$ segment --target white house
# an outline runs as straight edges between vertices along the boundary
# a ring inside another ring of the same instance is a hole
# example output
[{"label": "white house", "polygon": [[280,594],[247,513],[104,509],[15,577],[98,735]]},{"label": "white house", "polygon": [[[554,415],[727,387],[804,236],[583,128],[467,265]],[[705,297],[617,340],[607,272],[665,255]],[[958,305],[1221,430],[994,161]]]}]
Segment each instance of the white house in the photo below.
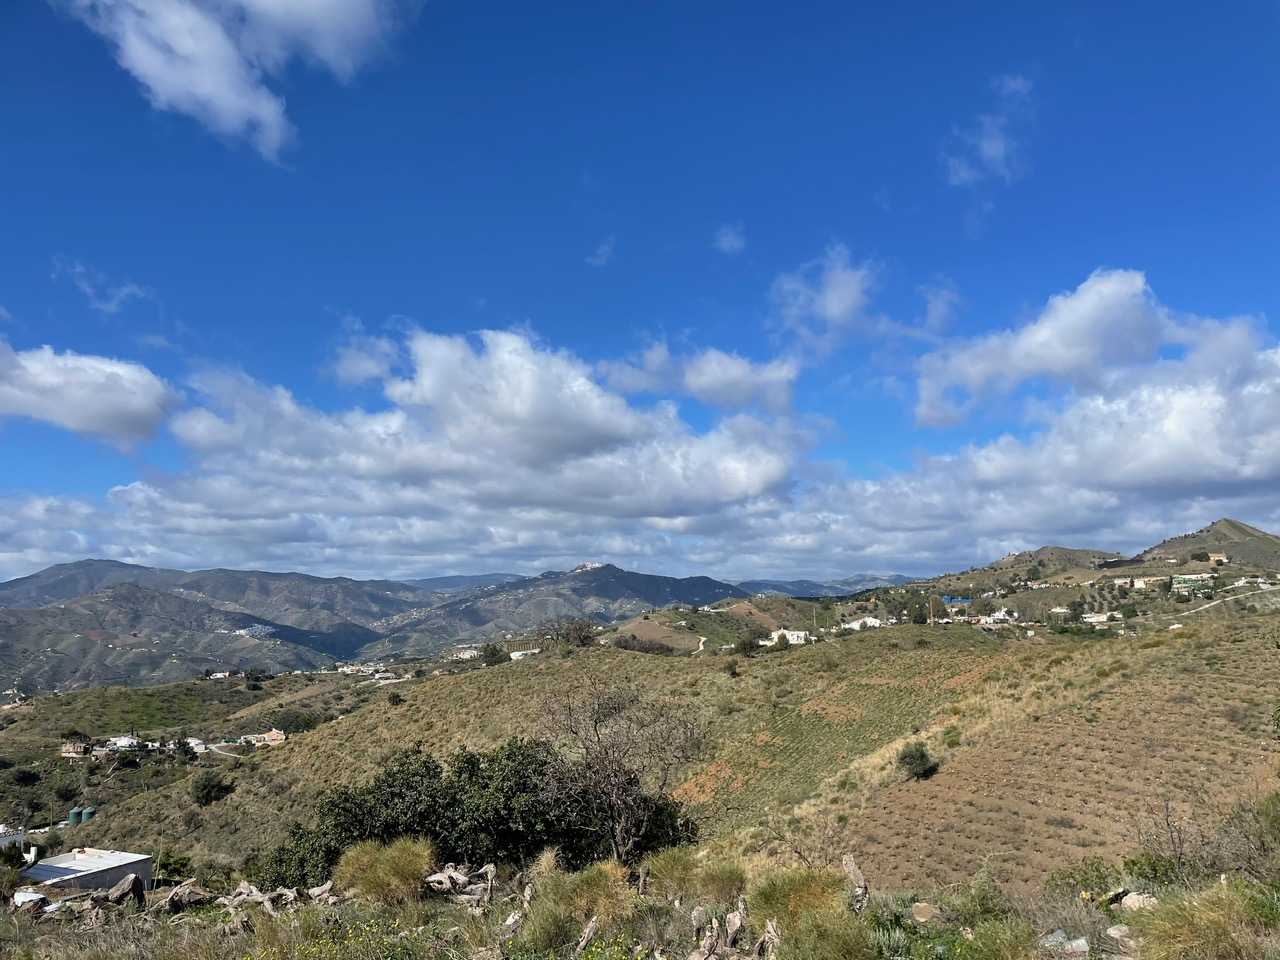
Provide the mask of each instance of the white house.
[{"label": "white house", "polygon": [[841,628],[844,629],[857,631],[868,628],[876,628],[883,627],[884,623],[880,619],[868,616],[849,622],[841,624]]},{"label": "white house", "polygon": [[803,645],[811,640],[810,634],[806,631],[777,630],[770,633],[770,640],[766,645],[765,641],[761,641],[761,645],[773,646],[783,641],[790,645]]},{"label": "white house", "polygon": [[130,750],[138,748],[141,744],[140,740],[131,736],[126,735],[107,739],[106,744],[108,750]]}]

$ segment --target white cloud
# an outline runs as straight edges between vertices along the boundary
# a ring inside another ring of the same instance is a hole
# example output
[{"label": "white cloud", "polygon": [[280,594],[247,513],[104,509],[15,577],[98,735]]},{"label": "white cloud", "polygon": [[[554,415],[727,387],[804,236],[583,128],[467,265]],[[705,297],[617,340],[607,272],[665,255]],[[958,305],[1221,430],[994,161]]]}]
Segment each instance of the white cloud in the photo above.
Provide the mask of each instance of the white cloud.
[{"label": "white cloud", "polygon": [[[412,330],[398,346],[402,368],[380,377],[385,408],[318,410],[290,391],[231,372],[204,372],[192,381],[196,402],[169,421],[186,455],[178,472],[155,468],[94,502],[62,497],[13,497],[0,505],[0,572],[17,575],[54,561],[92,555],[191,568],[220,564],[374,577],[454,570],[564,568],[584,559],[606,559],[654,572],[776,576],[959,569],[1046,542],[1129,551],[1226,514],[1280,530],[1280,419],[1280,350],[1261,322],[1248,318],[1214,320],[1177,314],[1159,304],[1139,273],[1106,270],[1054,298],[1017,328],[936,350],[981,397],[1009,395],[1013,382],[979,355],[984,349],[1047,385],[1032,432],[974,444],[954,439],[950,451],[922,456],[909,468],[870,471],[811,459],[819,439],[789,407],[792,370],[782,360],[758,364],[714,348],[675,358],[661,342],[625,366],[660,395],[697,392],[718,409],[709,424],[694,426],[672,401],[628,402],[613,371],[509,330],[459,338]],[[55,398],[62,417],[90,415],[61,389],[27,387],[18,416]],[[143,388],[103,390],[100,378],[85,377],[100,408],[145,395]],[[27,367],[45,369],[54,361],[47,350],[20,355]],[[33,374],[11,375],[8,359],[0,367],[0,383],[31,383]],[[125,382],[145,368],[83,357],[91,366],[121,364]]]},{"label": "white cloud", "polygon": [[770,299],[774,315],[782,326],[796,335],[804,347],[819,352],[829,351],[841,345],[852,336],[879,324],[879,319],[868,315],[867,310],[876,273],[871,263],[852,265],[848,249],[841,244],[832,244],[823,256],[800,266],[795,271],[779,275],[771,286]]},{"label": "white cloud", "polygon": [[950,325],[962,301],[959,292],[951,281],[944,277],[938,277],[932,282],[923,286],[920,291],[925,300],[926,305],[925,314],[920,325],[927,334],[937,334]]},{"label": "white cloud", "polygon": [[597,365],[610,389],[626,394],[663,391],[669,389],[675,379],[675,367],[666,341],[658,341],[651,344],[636,357],[620,361],[604,361]]},{"label": "white cloud", "polygon": [[267,87],[267,79],[280,76],[295,57],[324,67],[341,81],[348,81],[412,12],[416,4],[383,0],[71,0],[51,0],[114,45],[117,61],[143,86],[154,108],[188,114],[220,136],[248,139],[264,157],[274,160],[293,135],[282,97]]},{"label": "white cloud", "polygon": [[1030,117],[1033,82],[1023,75],[1003,75],[992,79],[990,86],[996,97],[996,105],[993,111],[978,114],[967,127],[955,129],[941,156],[948,183],[954,186],[971,186],[987,180],[1011,182],[1026,172],[1026,162],[1021,137],[1022,127]]},{"label": "white cloud", "polygon": [[917,419],[928,425],[952,424],[985,395],[1005,395],[1026,381],[1040,377],[1080,388],[1099,384],[1114,367],[1152,361],[1163,343],[1178,338],[1177,330],[1155,300],[1141,272],[1121,270],[1098,270],[1073,291],[1055,294],[1032,321],[1015,330],[1005,330],[958,342],[919,359]]},{"label": "white cloud", "polygon": [[44,422],[79,434],[96,436],[124,445],[149,440],[161,423],[182,401],[176,392],[142,364],[70,352],[55,353],[50,346],[16,352],[0,338],[0,417],[21,417]]},{"label": "white cloud", "polygon": [[742,252],[746,246],[746,238],[744,225],[740,223],[722,224],[716,231],[712,243],[713,249],[720,253],[731,256]]},{"label": "white cloud", "polygon": [[722,408],[737,409],[758,404],[775,413],[784,413],[791,407],[793,383],[800,370],[799,364],[793,360],[781,359],[762,364],[755,363],[734,353],[726,353],[717,349],[707,349],[685,363],[683,375],[685,387],[690,394],[703,402]]},{"label": "white cloud", "polygon": [[614,258],[615,238],[611,236],[600,243],[594,252],[584,259],[590,265],[597,268],[601,268],[605,266]]},{"label": "white cloud", "polygon": [[149,289],[132,282],[113,283],[105,273],[93,267],[59,257],[54,260],[52,276],[55,280],[65,276],[69,278],[85,297],[93,310],[109,315],[118,314],[130,300],[151,298],[153,294]]},{"label": "white cloud", "polygon": [[0,304],[0,322],[7,323],[12,322],[13,318],[11,313]]}]

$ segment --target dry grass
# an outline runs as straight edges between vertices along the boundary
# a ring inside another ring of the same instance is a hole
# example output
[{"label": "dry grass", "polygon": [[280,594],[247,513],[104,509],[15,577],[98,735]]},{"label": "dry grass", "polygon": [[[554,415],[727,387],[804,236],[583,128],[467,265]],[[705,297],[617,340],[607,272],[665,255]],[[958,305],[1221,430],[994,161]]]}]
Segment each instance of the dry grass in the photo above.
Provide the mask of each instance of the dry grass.
[{"label": "dry grass", "polygon": [[1144,960],[1261,960],[1263,953],[1262,940],[1250,921],[1247,895],[1236,886],[1219,885],[1204,893],[1163,902],[1150,909],[1136,912],[1130,919],[1141,938],[1141,954]]}]

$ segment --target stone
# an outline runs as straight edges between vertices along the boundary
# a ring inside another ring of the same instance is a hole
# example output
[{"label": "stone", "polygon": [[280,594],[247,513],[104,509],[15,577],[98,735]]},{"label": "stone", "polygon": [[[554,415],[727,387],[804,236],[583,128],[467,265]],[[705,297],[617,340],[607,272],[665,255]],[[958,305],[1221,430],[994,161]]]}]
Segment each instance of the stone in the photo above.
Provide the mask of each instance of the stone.
[{"label": "stone", "polygon": [[131,899],[139,906],[145,905],[145,884],[138,875],[131,873],[125,876],[106,893],[103,899],[109,904],[119,905]]},{"label": "stone", "polygon": [[598,917],[593,916],[587,925],[580,937],[575,950],[575,956],[581,954],[595,936],[598,926]]},{"label": "stone", "polygon": [[869,887],[862,872],[851,854],[845,854],[841,859],[841,864],[848,878],[850,887],[849,904],[850,908],[855,914],[860,912],[870,903]]},{"label": "stone", "polygon": [[932,922],[942,922],[944,918],[942,911],[934,905],[924,902],[919,902],[912,905],[911,911],[913,920],[917,923],[922,925]]},{"label": "stone", "polygon": [[1115,944],[1117,948],[1125,953],[1134,953],[1138,949],[1131,935],[1129,926],[1123,923],[1111,926],[1106,931],[1106,936]]},{"label": "stone", "polygon": [[307,889],[307,896],[313,900],[317,900],[330,894],[334,882],[330,880],[319,886]]},{"label": "stone", "polygon": [[1150,908],[1156,906],[1158,902],[1157,898],[1149,894],[1141,893],[1130,893],[1122,898],[1119,904],[1122,911],[1130,911]]}]

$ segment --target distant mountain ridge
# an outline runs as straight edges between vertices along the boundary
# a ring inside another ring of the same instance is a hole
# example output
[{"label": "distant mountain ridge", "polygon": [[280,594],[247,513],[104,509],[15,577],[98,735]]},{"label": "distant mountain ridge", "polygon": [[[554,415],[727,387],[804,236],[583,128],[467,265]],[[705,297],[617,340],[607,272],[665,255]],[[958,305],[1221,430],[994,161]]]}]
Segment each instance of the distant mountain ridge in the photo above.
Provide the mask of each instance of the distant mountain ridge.
[{"label": "distant mountain ridge", "polygon": [[873,589],[898,585],[909,582],[913,579],[902,575],[857,574],[843,579],[822,581],[808,580],[753,580],[733,581],[734,585],[751,594],[767,594],[799,598],[836,597],[847,596]]},{"label": "distant mountain ridge", "polygon": [[[859,574],[836,580],[747,580],[731,583],[700,576],[679,578],[628,571],[611,564],[585,563],[569,571],[549,571],[533,578],[500,573],[399,580],[370,580],[216,568],[191,572],[90,559],[62,564],[0,584],[0,692],[20,684],[28,692],[97,683],[159,682],[196,675],[208,667],[248,665],[274,669],[301,669],[339,659],[434,655],[459,642],[526,634],[551,617],[588,617],[606,625],[672,605],[699,606],[761,594],[816,598],[854,595],[914,581],[899,575]],[[1280,537],[1225,517],[1194,533],[1166,540],[1130,559],[1107,551],[1050,546],[1010,555],[983,568],[988,577],[1041,575],[1055,569],[1099,569],[1168,560],[1182,561],[1201,552],[1224,552],[1235,563],[1280,571]],[[966,589],[972,574],[950,574],[954,589]]]}]

